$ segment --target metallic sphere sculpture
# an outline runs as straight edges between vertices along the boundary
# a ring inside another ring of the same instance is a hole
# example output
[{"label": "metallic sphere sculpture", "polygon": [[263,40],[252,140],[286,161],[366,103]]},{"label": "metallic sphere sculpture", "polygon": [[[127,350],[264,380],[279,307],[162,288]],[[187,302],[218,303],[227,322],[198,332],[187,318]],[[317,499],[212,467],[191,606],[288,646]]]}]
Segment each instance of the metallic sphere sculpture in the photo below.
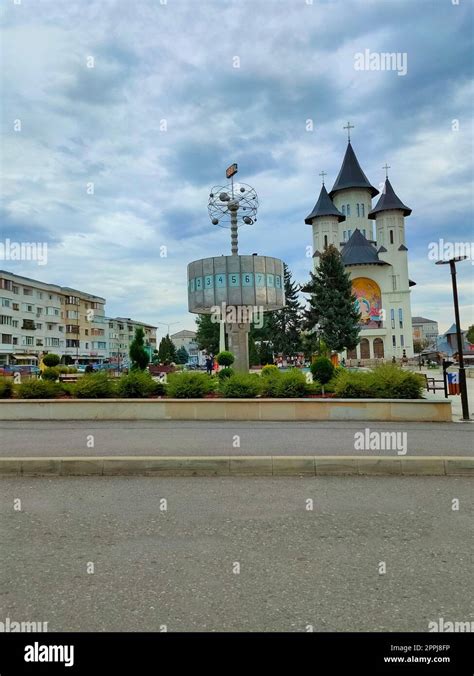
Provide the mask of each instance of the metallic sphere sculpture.
[{"label": "metallic sphere sculpture", "polygon": [[246,211],[246,215],[238,216],[237,221],[237,228],[244,224],[249,225],[255,223],[258,206],[258,198],[254,189],[249,185],[242,183],[232,183],[225,186],[217,186],[213,187],[210,193],[208,203],[208,212],[212,223],[221,227],[232,228],[232,212]]}]

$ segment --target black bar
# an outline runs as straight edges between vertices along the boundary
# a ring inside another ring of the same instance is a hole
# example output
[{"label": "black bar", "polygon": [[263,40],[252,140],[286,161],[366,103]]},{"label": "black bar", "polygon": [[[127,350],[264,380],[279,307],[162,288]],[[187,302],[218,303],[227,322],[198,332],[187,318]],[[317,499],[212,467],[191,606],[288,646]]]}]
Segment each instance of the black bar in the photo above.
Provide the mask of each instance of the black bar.
[{"label": "black bar", "polygon": [[[21,674],[158,674],[164,671],[179,673],[186,666],[191,666],[192,673],[203,671],[235,671],[239,666],[247,672],[255,669],[256,661],[264,664],[267,673],[274,664],[281,672],[284,663],[289,674],[299,674],[303,665],[313,674],[455,674],[460,676],[473,674],[472,633],[311,633],[294,633],[25,633],[0,633],[0,672],[2,676],[17,676]],[[24,657],[55,657],[63,657],[63,662],[26,662]],[[51,653],[48,646],[57,646],[57,650]]]}]

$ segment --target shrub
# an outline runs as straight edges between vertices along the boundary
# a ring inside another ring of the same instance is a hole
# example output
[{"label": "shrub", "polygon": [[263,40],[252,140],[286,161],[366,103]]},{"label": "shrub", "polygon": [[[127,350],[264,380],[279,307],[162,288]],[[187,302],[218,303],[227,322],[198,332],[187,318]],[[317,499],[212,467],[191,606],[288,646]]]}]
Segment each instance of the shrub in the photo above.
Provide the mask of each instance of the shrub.
[{"label": "shrub", "polygon": [[408,399],[421,399],[424,383],[422,377],[418,374],[409,371],[405,371],[395,365],[384,365],[376,367],[373,371],[365,372],[356,372],[346,371],[340,374],[335,381],[335,392],[337,397],[346,398],[385,398]]},{"label": "shrub", "polygon": [[310,367],[311,372],[314,378],[323,386],[330,381],[334,374],[334,366],[330,360],[326,357],[321,356],[316,358],[312,363]]},{"label": "shrub", "polygon": [[261,375],[265,377],[270,376],[274,374],[279,374],[280,372],[277,366],[270,364],[266,364],[261,370]]},{"label": "shrub", "polygon": [[83,399],[106,398],[114,396],[114,384],[107,374],[102,372],[89,374],[85,375],[77,381],[72,389],[74,396]]},{"label": "shrub", "polygon": [[[283,374],[277,367],[274,368],[277,370],[270,370],[264,373],[262,368],[262,375],[260,381],[260,393],[262,397],[268,397],[270,398],[279,396],[278,391],[278,386]],[[264,369],[268,367],[265,365]]]},{"label": "shrub", "polygon": [[222,392],[226,398],[253,398],[260,392],[260,379],[258,375],[254,374],[237,373],[230,377],[225,379],[222,384]]},{"label": "shrub", "polygon": [[307,381],[304,373],[297,369],[293,369],[288,372],[283,373],[276,382],[276,397],[288,398],[303,397],[308,393],[309,389]]},{"label": "shrub", "polygon": [[163,383],[157,382],[153,379],[149,373],[145,371],[133,370],[127,375],[123,375],[118,381],[116,386],[117,396],[127,398],[144,398],[155,395],[164,393],[165,387]]},{"label": "shrub", "polygon": [[5,399],[11,397],[13,392],[13,384],[11,379],[4,378],[0,378],[0,399]]},{"label": "shrub", "polygon": [[18,390],[18,396],[23,399],[49,399],[58,397],[63,393],[63,389],[60,384],[52,381],[31,379],[19,385]]},{"label": "shrub", "polygon": [[221,381],[234,375],[235,373],[234,369],[233,369],[229,367],[226,367],[218,371],[218,377],[220,381]]},{"label": "shrub", "polygon": [[170,397],[177,398],[202,398],[213,389],[213,384],[211,379],[206,373],[192,372],[185,372],[181,373],[173,373],[168,377],[167,393]]},{"label": "shrub", "polygon": [[55,381],[59,378],[60,369],[56,367],[47,367],[42,373],[42,377],[44,380]]},{"label": "shrub", "polygon": [[234,355],[229,351],[222,351],[217,354],[216,358],[218,365],[226,367],[231,366],[234,362]]},{"label": "shrub", "polygon": [[60,357],[56,354],[52,353],[45,354],[42,360],[45,366],[48,367],[54,367],[58,365],[60,361]]}]

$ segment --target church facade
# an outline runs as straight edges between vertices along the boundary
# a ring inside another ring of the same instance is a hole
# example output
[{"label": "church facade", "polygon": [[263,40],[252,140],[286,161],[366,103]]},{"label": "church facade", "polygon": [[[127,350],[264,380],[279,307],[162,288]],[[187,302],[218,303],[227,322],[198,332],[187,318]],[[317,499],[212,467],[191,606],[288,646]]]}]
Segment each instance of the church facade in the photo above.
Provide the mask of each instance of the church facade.
[{"label": "church facade", "polygon": [[317,270],[319,256],[326,246],[333,244],[340,250],[345,267],[350,275],[353,291],[360,314],[360,341],[356,348],[342,356],[356,360],[383,359],[390,362],[392,358],[413,357],[412,320],[410,298],[410,287],[414,285],[408,275],[408,251],[405,238],[405,218],[411,214],[411,209],[403,204],[396,194],[387,175],[382,192],[374,208],[371,201],[380,193],[370,183],[360,166],[349,138],[348,144],[341,168],[331,191],[327,192],[324,182],[317,202],[312,211],[305,219],[305,223],[312,226],[314,266]]}]

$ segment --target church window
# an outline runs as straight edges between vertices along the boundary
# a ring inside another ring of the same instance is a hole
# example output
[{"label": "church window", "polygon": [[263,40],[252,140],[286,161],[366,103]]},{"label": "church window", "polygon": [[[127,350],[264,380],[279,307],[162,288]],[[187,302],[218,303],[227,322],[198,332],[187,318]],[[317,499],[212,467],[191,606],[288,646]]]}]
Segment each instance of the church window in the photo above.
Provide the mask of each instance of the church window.
[{"label": "church window", "polygon": [[391,318],[391,328],[394,329],[395,329],[395,310],[392,308],[390,312]]},{"label": "church window", "polygon": [[403,349],[404,346],[404,337],[402,334],[400,337],[400,344]]},{"label": "church window", "polygon": [[364,230],[362,231],[365,238],[366,236],[366,229],[362,229]]},{"label": "church window", "polygon": [[358,202],[356,206],[357,208],[357,215],[359,218],[360,214],[360,206]]},{"label": "church window", "polygon": [[344,216],[346,212],[345,211],[345,205],[342,205],[342,213]]},{"label": "church window", "polygon": [[343,241],[346,241],[347,237],[347,232],[345,229],[343,232]]},{"label": "church window", "polygon": [[399,313],[399,328],[403,328],[403,313],[402,308],[399,308],[398,315]]},{"label": "church window", "polygon": [[394,243],[394,239],[393,230],[390,230],[390,244],[393,244]]},{"label": "church window", "polygon": [[328,239],[327,235],[324,235],[324,247],[326,248],[328,245]]},{"label": "church window", "polygon": [[348,238],[350,239],[352,235],[352,231],[350,228],[348,231]]},{"label": "church window", "polygon": [[360,206],[361,206],[361,216],[364,217],[365,213],[364,214],[365,210],[363,202]]},{"label": "church window", "polygon": [[395,349],[396,345],[396,338],[394,334],[392,337],[392,345]]},{"label": "church window", "polygon": [[396,275],[392,275],[392,290],[395,291],[397,290],[397,277]]},{"label": "church window", "polygon": [[349,217],[350,215],[350,204],[347,204],[346,207],[346,212]]}]

